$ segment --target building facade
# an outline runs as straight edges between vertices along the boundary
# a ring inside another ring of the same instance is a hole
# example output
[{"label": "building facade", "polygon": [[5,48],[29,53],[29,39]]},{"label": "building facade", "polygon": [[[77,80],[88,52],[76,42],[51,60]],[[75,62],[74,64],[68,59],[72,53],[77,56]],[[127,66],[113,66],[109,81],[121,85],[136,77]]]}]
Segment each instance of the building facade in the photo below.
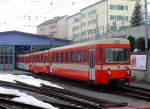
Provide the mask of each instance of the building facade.
[{"label": "building facade", "polygon": [[54,37],[63,39],[67,39],[68,38],[67,35],[68,35],[67,30],[68,32],[67,25],[67,17],[69,16],[64,16],[60,17],[56,17],[52,19],[46,21],[37,26],[37,34],[42,35],[47,35],[49,37]]},{"label": "building facade", "polygon": [[[81,41],[95,38],[104,37],[108,37],[106,36],[102,36],[100,35],[108,32],[113,31],[114,31],[126,28],[130,26],[130,23],[131,19],[136,3],[139,2],[142,6],[143,18],[144,16],[144,4],[145,4],[144,0],[102,0],[85,8],[81,10],[80,11],[79,13],[72,16],[68,18],[68,38],[73,40],[76,41]],[[76,21],[78,22],[75,22]]]},{"label": "building facade", "polygon": [[40,35],[28,33],[16,31],[7,31],[5,32],[0,32],[0,70],[10,70],[15,69],[16,63],[16,55],[19,54],[24,54],[28,53],[35,52],[48,49],[54,47],[62,46],[67,45],[73,42],[63,39],[55,38],[51,38],[45,37],[42,35]]},{"label": "building facade", "polygon": [[76,14],[72,16],[68,17],[68,39],[71,40],[80,40],[81,30],[80,18],[81,14],[79,13]]}]

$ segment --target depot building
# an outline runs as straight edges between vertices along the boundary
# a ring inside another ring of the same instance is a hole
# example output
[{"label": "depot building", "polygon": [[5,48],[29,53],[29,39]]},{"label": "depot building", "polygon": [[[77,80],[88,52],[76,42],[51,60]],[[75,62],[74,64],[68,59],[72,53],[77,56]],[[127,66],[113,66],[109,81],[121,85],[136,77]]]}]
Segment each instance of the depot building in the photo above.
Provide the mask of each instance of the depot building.
[{"label": "depot building", "polygon": [[11,70],[15,69],[16,65],[16,59],[15,59],[17,54],[24,54],[28,53],[35,52],[48,49],[54,47],[66,45],[71,44],[72,42],[68,40],[60,39],[52,37],[48,37],[41,35],[34,34],[22,32],[16,31],[8,31],[6,32],[0,32],[0,70]]}]

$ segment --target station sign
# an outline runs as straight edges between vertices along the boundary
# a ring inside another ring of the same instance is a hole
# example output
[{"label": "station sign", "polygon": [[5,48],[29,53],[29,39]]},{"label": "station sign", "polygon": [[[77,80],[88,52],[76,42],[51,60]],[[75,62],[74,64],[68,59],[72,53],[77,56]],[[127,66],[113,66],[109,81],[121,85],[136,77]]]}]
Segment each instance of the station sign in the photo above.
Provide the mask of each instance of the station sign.
[{"label": "station sign", "polygon": [[146,67],[147,63],[146,65],[147,61],[146,63],[147,59],[147,55],[131,55],[130,64],[131,62],[131,69],[142,70],[146,70]]}]

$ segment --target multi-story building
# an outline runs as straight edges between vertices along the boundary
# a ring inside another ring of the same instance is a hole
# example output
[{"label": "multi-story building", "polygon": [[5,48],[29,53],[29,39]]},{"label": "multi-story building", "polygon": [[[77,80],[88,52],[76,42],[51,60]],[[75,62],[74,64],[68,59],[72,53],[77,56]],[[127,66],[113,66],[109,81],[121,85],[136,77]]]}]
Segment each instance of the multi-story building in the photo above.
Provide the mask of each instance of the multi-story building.
[{"label": "multi-story building", "polygon": [[80,40],[81,31],[81,27],[80,24],[81,26],[80,21],[80,13],[78,13],[72,16],[68,17],[68,39],[71,40],[76,40],[76,41]]},{"label": "multi-story building", "polygon": [[136,3],[139,2],[142,6],[142,11],[144,14],[144,0],[102,0],[85,8],[81,10],[80,11],[80,12],[68,18],[68,35],[69,39],[71,39],[75,41],[86,40],[90,38],[103,37],[107,37],[101,35],[104,34],[107,32],[119,30],[125,28],[126,28],[131,25],[130,24],[131,19]]},{"label": "multi-story building", "polygon": [[52,19],[46,21],[37,26],[37,34],[42,35],[46,35],[50,37],[54,37],[63,39],[67,39],[69,37],[67,36],[68,34],[67,30],[68,32],[67,25],[67,17],[69,16],[63,16],[61,17],[56,17]]}]

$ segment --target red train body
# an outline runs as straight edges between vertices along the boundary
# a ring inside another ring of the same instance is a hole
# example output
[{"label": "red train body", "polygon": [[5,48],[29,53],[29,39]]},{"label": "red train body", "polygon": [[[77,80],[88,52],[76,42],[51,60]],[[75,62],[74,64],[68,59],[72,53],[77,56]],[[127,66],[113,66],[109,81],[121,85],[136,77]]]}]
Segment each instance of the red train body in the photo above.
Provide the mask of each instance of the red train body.
[{"label": "red train body", "polygon": [[17,56],[17,68],[27,70],[29,70],[36,73],[51,73],[51,75],[55,75],[73,79],[85,81],[90,81],[94,83],[95,84],[102,84],[107,85],[110,83],[130,83],[131,79],[130,64],[130,44],[128,40],[124,39],[115,38],[113,39],[103,39],[92,41],[76,44],[61,47],[55,48],[48,50],[30,54],[20,55]]}]

